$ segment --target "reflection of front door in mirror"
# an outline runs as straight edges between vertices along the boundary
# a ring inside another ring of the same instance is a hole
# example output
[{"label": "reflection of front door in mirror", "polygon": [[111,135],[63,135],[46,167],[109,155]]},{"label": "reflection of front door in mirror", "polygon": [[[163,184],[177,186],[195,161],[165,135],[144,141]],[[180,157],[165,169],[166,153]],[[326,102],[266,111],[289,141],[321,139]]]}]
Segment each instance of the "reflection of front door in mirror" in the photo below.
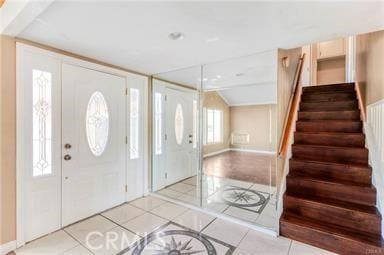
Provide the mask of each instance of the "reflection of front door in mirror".
[{"label": "reflection of front door in mirror", "polygon": [[70,65],[63,65],[62,73],[63,73],[62,127],[63,157],[62,171],[63,199],[63,225],[66,225],[96,213],[124,202],[125,194],[125,98],[125,79],[120,77]]},{"label": "reflection of front door in mirror", "polygon": [[174,89],[168,88],[166,91],[166,143],[166,154],[165,179],[166,186],[187,178],[194,175],[192,167],[193,153],[193,104],[194,94]]}]

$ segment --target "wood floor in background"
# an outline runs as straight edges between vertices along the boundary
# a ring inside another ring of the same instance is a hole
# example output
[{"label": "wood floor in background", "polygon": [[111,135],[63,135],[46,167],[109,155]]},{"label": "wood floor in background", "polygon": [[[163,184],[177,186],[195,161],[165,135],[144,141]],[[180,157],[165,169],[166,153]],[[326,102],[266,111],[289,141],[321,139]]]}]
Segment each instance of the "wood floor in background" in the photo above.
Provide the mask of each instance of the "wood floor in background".
[{"label": "wood floor in background", "polygon": [[272,155],[249,152],[230,151],[208,157],[204,159],[204,172],[206,175],[210,175],[256,183],[275,186],[276,180],[276,156]]}]

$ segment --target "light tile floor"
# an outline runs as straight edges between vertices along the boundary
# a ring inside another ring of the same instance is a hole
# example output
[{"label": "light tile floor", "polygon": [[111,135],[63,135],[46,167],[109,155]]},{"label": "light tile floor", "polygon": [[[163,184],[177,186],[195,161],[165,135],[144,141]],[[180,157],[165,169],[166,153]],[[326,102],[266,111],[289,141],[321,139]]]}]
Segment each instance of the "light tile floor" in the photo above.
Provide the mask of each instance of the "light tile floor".
[{"label": "light tile floor", "polygon": [[271,186],[217,177],[204,175],[202,181],[202,188],[200,191],[200,185],[196,176],[184,180],[157,191],[158,194],[197,206],[201,204],[206,208],[218,213],[222,213],[232,217],[266,227],[275,230],[278,228],[275,193],[277,188]]},{"label": "light tile floor", "polygon": [[132,254],[136,255],[175,254],[193,254],[228,255],[232,254],[245,255],[265,254],[306,255],[328,255],[332,253],[282,237],[276,238],[247,228],[225,220],[215,218],[207,214],[165,201],[155,197],[148,196],[117,207],[67,227],[61,230],[31,242],[16,250],[16,255],[90,255],[94,254],[101,255],[125,255]]}]

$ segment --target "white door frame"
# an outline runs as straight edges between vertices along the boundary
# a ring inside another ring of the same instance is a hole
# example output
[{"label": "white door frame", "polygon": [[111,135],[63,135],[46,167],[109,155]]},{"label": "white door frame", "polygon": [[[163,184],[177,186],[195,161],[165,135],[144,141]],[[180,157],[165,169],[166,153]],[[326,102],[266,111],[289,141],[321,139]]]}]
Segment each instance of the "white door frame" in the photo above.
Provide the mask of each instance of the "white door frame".
[{"label": "white door frame", "polygon": [[[143,106],[141,128],[143,130],[141,142],[143,150],[142,151],[142,174],[137,176],[139,179],[135,181],[142,184],[142,193],[132,196],[126,195],[126,201],[142,196],[148,193],[148,161],[149,157],[148,152],[148,93],[148,77],[136,74],[110,67],[90,62],[61,54],[39,48],[18,42],[16,44],[16,118],[17,122],[16,131],[16,144],[17,148],[16,153],[16,214],[17,248],[25,244],[24,227],[24,196],[25,198],[24,179],[25,171],[24,166],[28,165],[23,156],[26,151],[23,145],[23,139],[27,134],[27,128],[22,125],[24,117],[31,114],[23,110],[25,98],[24,97],[22,80],[23,68],[25,64],[24,59],[25,53],[28,52],[56,59],[63,63],[69,64],[102,72],[123,77],[126,79],[126,88],[139,87],[143,94]],[[127,158],[126,169],[126,173],[129,163]],[[32,153],[31,149],[26,153]],[[126,133],[127,137],[129,138],[129,133]],[[128,140],[127,146],[129,146],[129,139]]]},{"label": "white door frame", "polygon": [[[166,154],[165,132],[166,126],[165,122],[166,116],[166,105],[164,100],[164,96],[166,93],[166,89],[174,89],[188,93],[195,94],[194,97],[197,101],[198,93],[197,89],[184,87],[167,82],[159,79],[153,78],[153,87],[151,92],[152,96],[152,100],[154,100],[154,95],[157,91],[162,94],[162,120],[163,118],[162,125],[162,139],[161,137],[162,145],[162,154],[157,156],[155,152],[155,148],[153,145],[152,152],[152,163],[151,186],[151,191],[154,192],[161,189],[167,185],[163,181],[159,181],[159,174],[164,175],[164,170],[166,159],[165,161]],[[152,126],[152,143],[155,144],[155,128],[156,127]],[[152,123],[155,123],[154,108],[152,110]],[[197,154],[198,148],[199,147],[195,148]],[[153,102],[152,104],[153,108],[154,106]]]}]

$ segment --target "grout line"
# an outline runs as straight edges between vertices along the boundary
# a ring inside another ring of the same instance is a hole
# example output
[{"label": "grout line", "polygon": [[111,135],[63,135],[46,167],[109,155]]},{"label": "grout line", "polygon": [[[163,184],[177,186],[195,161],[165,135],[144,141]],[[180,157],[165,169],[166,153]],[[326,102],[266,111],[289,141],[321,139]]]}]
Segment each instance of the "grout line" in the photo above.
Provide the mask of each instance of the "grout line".
[{"label": "grout line", "polygon": [[[112,222],[117,225],[117,226],[127,230],[135,235],[140,236],[138,237],[142,237],[140,235],[125,227],[119,223],[115,222],[114,220],[110,219],[103,215],[100,215],[104,218]],[[131,219],[132,220],[136,218],[140,216],[138,216]],[[127,221],[125,222],[127,222],[131,221],[129,220]]]},{"label": "grout line", "polygon": [[212,224],[217,218],[216,217],[210,221],[206,226],[199,231],[201,234],[206,228],[207,230],[208,226]]},{"label": "grout line", "polygon": [[293,241],[294,240],[290,239],[290,243],[289,248],[287,252],[287,255],[289,255],[289,253],[290,253]]},{"label": "grout line", "polygon": [[126,202],[130,205],[134,207],[142,210],[146,212],[149,212],[154,209],[168,202],[168,201],[161,199],[160,199],[156,197],[150,195],[150,194],[148,195],[140,198],[138,199],[147,198],[149,197],[153,198],[164,201],[164,202],[156,206],[155,206],[150,210],[148,210],[141,208],[140,207],[133,204],[130,204],[134,201],[136,200],[134,200],[129,202]]},{"label": "grout line", "polygon": [[247,232],[245,234],[241,239],[236,247],[236,249],[238,249],[241,243],[250,232],[252,230],[248,228]]},{"label": "grout line", "polygon": [[[87,250],[92,254],[96,254],[91,250],[78,240],[71,234],[66,230],[64,229],[62,230],[66,233],[77,242],[83,247]],[[70,248],[72,249],[78,246],[77,244],[77,246]],[[65,251],[67,251],[71,250],[69,249],[67,250]]]}]

